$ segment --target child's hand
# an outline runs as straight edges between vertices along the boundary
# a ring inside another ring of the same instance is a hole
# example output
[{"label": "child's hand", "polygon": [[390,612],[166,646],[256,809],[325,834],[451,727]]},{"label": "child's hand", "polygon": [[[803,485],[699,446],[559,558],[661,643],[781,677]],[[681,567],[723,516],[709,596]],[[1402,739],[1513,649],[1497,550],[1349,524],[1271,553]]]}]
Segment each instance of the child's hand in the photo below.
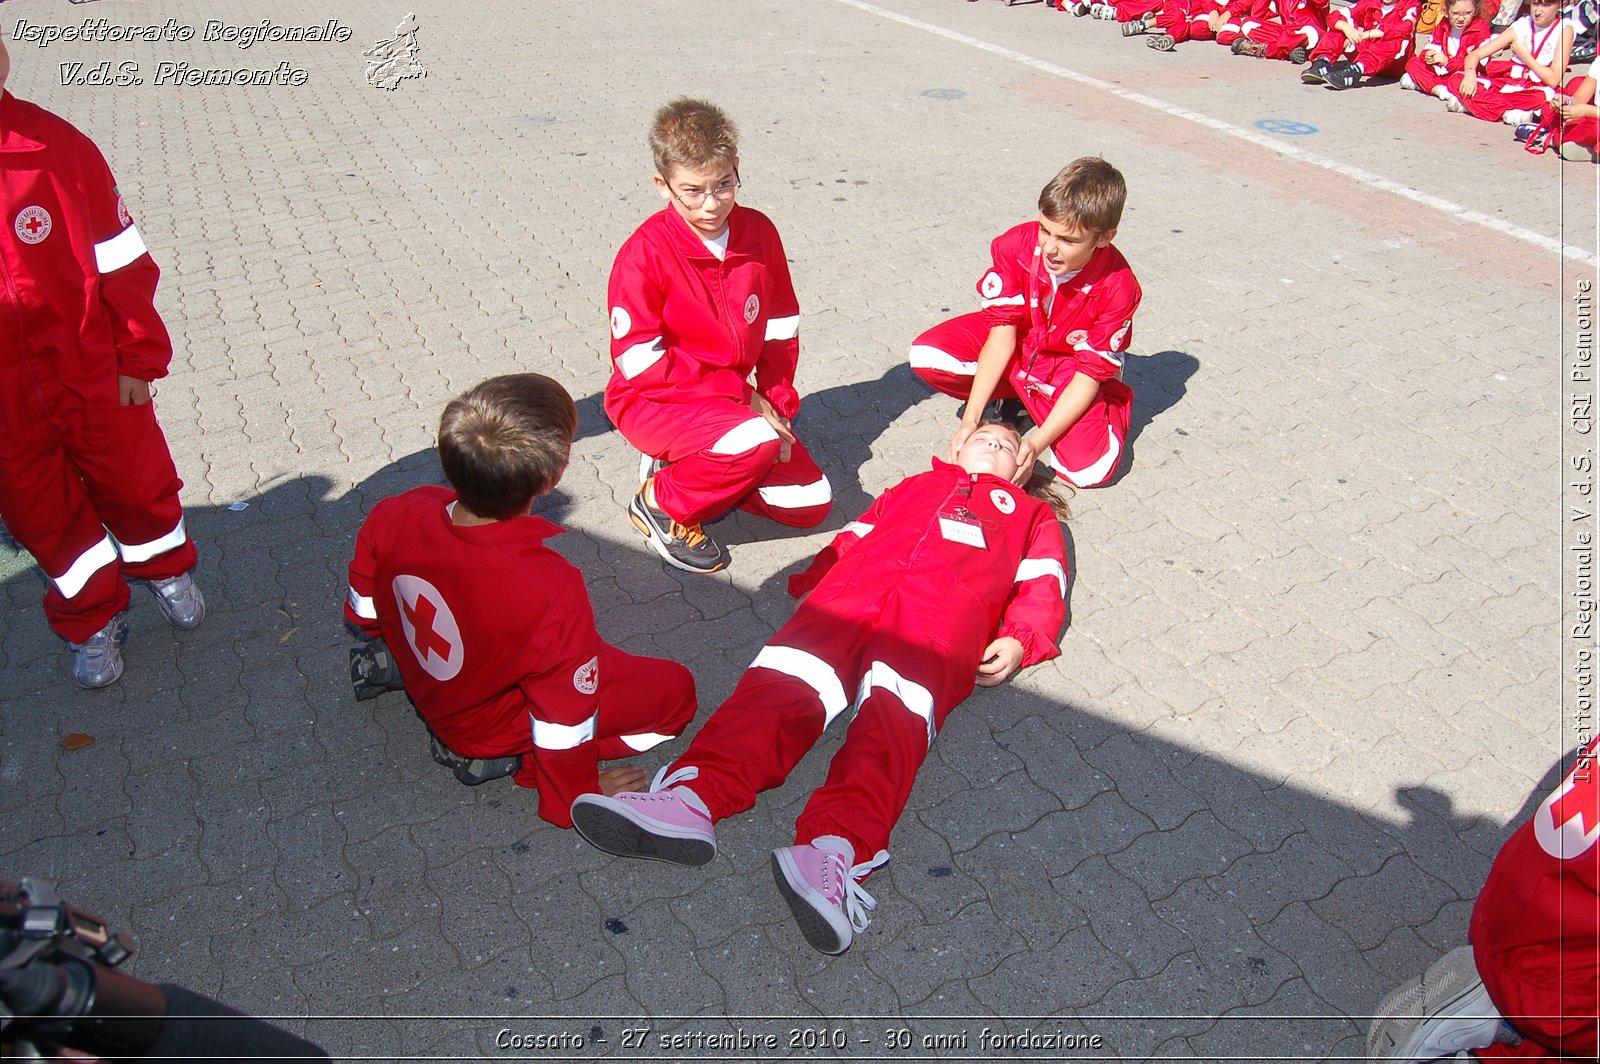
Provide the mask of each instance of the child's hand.
[{"label": "child's hand", "polygon": [[1032,475],[1033,469],[1039,453],[1037,448],[1030,438],[1023,438],[1020,442],[1017,455],[1017,468],[1011,479],[1014,484],[1025,487]]},{"label": "child's hand", "polygon": [[611,796],[624,791],[644,791],[648,789],[649,778],[643,770],[631,765],[626,765],[599,770],[598,781],[601,795]]},{"label": "child's hand", "polygon": [[769,422],[780,437],[780,450],[778,461],[786,463],[790,460],[793,444],[796,440],[790,420],[781,416],[766,398],[758,393],[752,396],[751,408]]},{"label": "child's hand", "polygon": [[976,686],[995,687],[1006,681],[1019,667],[1023,658],[1023,646],[1015,637],[1001,636],[992,641],[985,649],[975,677]]},{"label": "child's hand", "polygon": [[150,386],[148,382],[137,378],[119,374],[118,381],[119,404],[124,406],[148,404],[151,400]]}]

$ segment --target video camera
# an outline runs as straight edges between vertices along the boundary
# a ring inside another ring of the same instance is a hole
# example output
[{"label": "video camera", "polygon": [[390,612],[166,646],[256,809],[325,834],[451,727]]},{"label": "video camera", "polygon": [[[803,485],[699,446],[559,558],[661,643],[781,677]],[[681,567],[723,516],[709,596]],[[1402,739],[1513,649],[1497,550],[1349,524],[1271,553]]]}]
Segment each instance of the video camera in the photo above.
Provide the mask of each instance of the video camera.
[{"label": "video camera", "polygon": [[0,1057],[41,1055],[41,1047],[64,1047],[110,1060],[214,1059],[236,1056],[260,1060],[329,1059],[322,1048],[203,996],[170,984],[153,985],[115,970],[133,954],[134,946],[126,934],[112,934],[103,920],[63,903],[48,884],[25,876],[19,885],[0,879]]}]

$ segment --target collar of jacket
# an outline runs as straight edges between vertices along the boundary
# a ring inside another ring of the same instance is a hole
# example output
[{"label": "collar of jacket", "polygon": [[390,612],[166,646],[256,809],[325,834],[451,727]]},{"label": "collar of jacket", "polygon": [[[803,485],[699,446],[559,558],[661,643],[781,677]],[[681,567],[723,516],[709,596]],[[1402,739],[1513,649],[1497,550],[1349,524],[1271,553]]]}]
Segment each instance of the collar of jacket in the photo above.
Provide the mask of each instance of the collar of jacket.
[{"label": "collar of jacket", "polygon": [[[665,224],[682,253],[688,258],[717,261],[703,239],[669,203],[662,211],[666,216]],[[744,247],[739,239],[747,228],[741,224],[741,214],[747,209],[736,203],[729,215],[727,256],[724,262],[737,258],[748,257],[752,252]]]},{"label": "collar of jacket", "polygon": [[40,142],[23,134],[14,127],[23,104],[10,91],[2,91],[0,95],[0,152],[23,152],[40,150],[45,146]]}]

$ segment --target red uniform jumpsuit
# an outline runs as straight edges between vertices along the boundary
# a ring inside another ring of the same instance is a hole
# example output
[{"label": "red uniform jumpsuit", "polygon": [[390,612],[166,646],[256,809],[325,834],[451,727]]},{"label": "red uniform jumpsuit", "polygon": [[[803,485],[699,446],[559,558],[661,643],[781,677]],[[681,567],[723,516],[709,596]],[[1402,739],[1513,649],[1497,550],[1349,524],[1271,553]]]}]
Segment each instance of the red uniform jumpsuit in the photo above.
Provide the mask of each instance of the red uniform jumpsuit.
[{"label": "red uniform jumpsuit", "polygon": [[1431,33],[1429,43],[1443,53],[1446,61],[1442,66],[1428,62],[1424,57],[1424,50],[1420,50],[1410,58],[1404,71],[1410,75],[1418,91],[1432,95],[1439,86],[1445,84],[1448,76],[1462,71],[1466,54],[1491,36],[1489,24],[1480,17],[1476,17],[1456,36],[1448,20],[1440,22]]},{"label": "red uniform jumpsuit", "polygon": [[526,755],[514,782],[539,789],[539,816],[561,827],[571,827],[569,809],[577,795],[597,792],[597,760],[631,756],[678,735],[692,718],[696,703],[692,675],[676,662],[630,654],[606,643],[596,631],[587,591],[579,571],[542,541],[563,529],[534,515],[477,526],[457,526],[449,515],[456,495],[445,487],[424,486],[377,503],[361,527],[350,568],[345,617],[370,636],[382,637],[393,653],[407,692],[431,731],[452,751],[470,759]]},{"label": "red uniform jumpsuit", "polygon": [[631,445],[645,454],[672,463],[656,476],[655,497],[659,508],[681,524],[695,525],[738,507],[789,525],[806,528],[822,521],[831,505],[831,486],[806,449],[796,441],[788,462],[781,462],[779,435],[750,405],[757,391],[784,417],[792,419],[801,404],[793,382],[798,355],[799,312],[783,247],[773,224],[760,212],[735,205],[729,218],[726,256],[721,262],[671,206],[650,217],[620,248],[609,277],[612,374],[605,391],[605,411]]},{"label": "red uniform jumpsuit", "polygon": [[[1379,0],[1359,0],[1353,6],[1330,19],[1328,30],[1311,54],[1312,59],[1324,59],[1331,63],[1342,59],[1357,62],[1366,76],[1401,76],[1411,53],[1419,11],[1418,0],[1408,0],[1387,4]],[[1346,23],[1360,30],[1382,29],[1381,36],[1352,45],[1339,27]]]},{"label": "red uniform jumpsuit", "polygon": [[1023,646],[1022,668],[1056,656],[1067,576],[1063,537],[1050,507],[996,476],[975,474],[935,459],[932,470],[909,478],[879,496],[864,515],[841,531],[804,572],[790,579],[790,594],[807,597],[751,664],[730,697],[709,719],[671,771],[693,768],[697,775],[683,782],[705,802],[714,821],[750,808],[759,792],[779,785],[832,721],[853,704],[856,711],[822,786],[814,793],[796,822],[797,845],[831,834],[849,840],[857,856],[883,852],[933,739],[949,712],[970,694],[983,650],[998,636],[1014,636]]},{"label": "red uniform jumpsuit", "polygon": [[[1594,150],[1600,142],[1600,119],[1593,117],[1577,118],[1563,123],[1554,98],[1543,107],[1540,126],[1545,129],[1559,129],[1561,141],[1584,145]],[[1573,96],[1586,80],[1592,80],[1592,75],[1580,75],[1570,79],[1562,90],[1562,95]]]},{"label": "red uniform jumpsuit", "polygon": [[1215,36],[1208,18],[1216,12],[1224,9],[1225,5],[1218,0],[1164,0],[1156,15],[1156,30],[1172,37],[1176,44],[1191,40],[1209,40]]},{"label": "red uniform jumpsuit", "polygon": [[[1545,85],[1542,78],[1519,60],[1490,58],[1480,64],[1475,92],[1469,96],[1461,92],[1462,72],[1453,73],[1447,80],[1450,90],[1458,96],[1468,113],[1485,121],[1498,122],[1510,110],[1530,110],[1539,113],[1555,94],[1553,87]],[[1538,27],[1529,14],[1517,19],[1511,26],[1516,39],[1537,62],[1552,66],[1561,55],[1564,39],[1570,56],[1570,39],[1564,36],[1563,28],[1571,25],[1566,19],[1558,17],[1547,27]]]},{"label": "red uniform jumpsuit", "polygon": [[1286,60],[1296,47],[1305,47],[1310,53],[1327,31],[1328,0],[1277,0],[1265,14],[1258,17],[1245,15],[1235,29],[1233,24],[1223,27],[1217,35],[1218,44],[1230,44],[1241,35],[1265,46],[1265,58]]},{"label": "red uniform jumpsuit", "polygon": [[180,575],[194,566],[197,553],[186,532],[178,494],[181,484],[151,404],[120,406],[118,375],[151,381],[166,374],[173,349],[153,302],[159,271],[141,240],[101,153],[88,138],[60,117],[6,93],[0,96],[0,334],[7,338],[0,346],[0,519],[15,539],[32,553],[50,580],[43,604],[51,627],[68,641],[83,642],[128,605],[129,591],[123,577],[156,580]]},{"label": "red uniform jumpsuit", "polygon": [[1232,0],[1225,6],[1226,18],[1213,37],[1217,43],[1226,47],[1231,45],[1244,34],[1244,27],[1256,25],[1273,15],[1275,8],[1273,0]]},{"label": "red uniform jumpsuit", "polygon": [[979,352],[993,326],[1012,325],[1018,329],[1018,344],[1007,370],[995,390],[994,399],[1020,398],[1035,423],[1042,425],[1061,392],[1078,372],[1100,381],[1097,395],[1082,415],[1053,445],[1053,454],[1039,456],[1075,486],[1087,488],[1103,484],[1114,475],[1128,431],[1133,393],[1120,377],[1135,312],[1143,294],[1123,255],[1112,244],[1097,249],[1081,271],[1054,289],[1037,243],[1038,223],[1026,221],[995,238],[991,244],[992,265],[977,284],[984,309],[943,322],[916,339],[910,351],[910,366],[921,379],[941,392],[964,399],[970,391]]},{"label": "red uniform jumpsuit", "polygon": [[1564,1056],[1571,1059],[1595,1060],[1600,1011],[1600,740],[1591,741],[1573,770],[1498,852],[1472,913],[1469,934],[1476,966],[1494,1004],[1525,1038],[1518,1046],[1496,1045],[1475,1052],[1482,1058]]}]

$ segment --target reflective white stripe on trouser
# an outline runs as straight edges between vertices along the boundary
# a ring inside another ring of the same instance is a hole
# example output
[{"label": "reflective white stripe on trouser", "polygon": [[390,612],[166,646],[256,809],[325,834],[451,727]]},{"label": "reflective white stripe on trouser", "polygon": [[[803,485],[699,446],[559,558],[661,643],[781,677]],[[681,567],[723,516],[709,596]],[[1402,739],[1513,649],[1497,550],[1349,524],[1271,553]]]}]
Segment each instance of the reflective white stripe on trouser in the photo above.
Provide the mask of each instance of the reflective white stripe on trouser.
[{"label": "reflective white stripe on trouser", "polygon": [[818,694],[825,712],[824,729],[849,705],[837,673],[823,660],[807,652],[794,648],[768,644],[759,653],[748,668],[767,668],[796,678],[808,685]]},{"label": "reflective white stripe on trouser", "polygon": [[876,528],[874,524],[857,521],[852,521],[841,529],[842,533],[852,533],[859,537],[864,537]]},{"label": "reflective white stripe on trouser", "polygon": [[621,741],[636,752],[644,752],[675,737],[658,733],[642,733],[631,735],[620,735]]},{"label": "reflective white stripe on trouser", "polygon": [[726,455],[743,454],[766,442],[780,440],[778,433],[764,417],[754,417],[730,429],[709,448],[710,453]]},{"label": "reflective white stripe on trouser", "polygon": [[151,541],[135,544],[117,543],[123,562],[130,564],[135,564],[150,560],[158,555],[182,545],[186,539],[185,520],[180,516],[178,523],[172,531]]},{"label": "reflective white stripe on trouser", "polygon": [[94,245],[97,269],[102,274],[110,273],[134,261],[146,253],[147,248],[135,226],[130,224],[120,234]]},{"label": "reflective white stripe on trouser", "polygon": [[1102,457],[1084,469],[1074,470],[1066,468],[1054,454],[1041,455],[1040,458],[1076,486],[1098,484],[1115,465],[1120,456],[1121,441],[1117,436],[1114,429],[1108,426],[1107,433],[1108,438],[1107,449]]},{"label": "reflective white stripe on trouser", "polygon": [[1063,599],[1066,594],[1066,575],[1061,563],[1053,559],[1025,559],[1019,564],[1014,583],[1019,583],[1041,576],[1053,576],[1059,584]]},{"label": "reflective white stripe on trouser", "polygon": [[354,588],[350,587],[347,594],[347,601],[353,613],[360,618],[368,620],[376,620],[375,604],[372,598],[359,595]]},{"label": "reflective white stripe on trouser", "polygon": [[632,379],[647,370],[662,358],[664,354],[662,338],[658,336],[651,340],[635,344],[617,357],[617,364],[626,379]]},{"label": "reflective white stripe on trouser", "polygon": [[535,746],[547,750],[568,750],[576,748],[594,737],[597,717],[593,716],[576,725],[564,725],[543,721],[529,714],[532,725],[532,739]]},{"label": "reflective white stripe on trouser", "polygon": [[977,362],[964,362],[941,349],[926,345],[913,345],[910,350],[910,365],[914,368],[932,369],[965,376],[974,376],[977,368]]},{"label": "reflective white stripe on trouser", "polygon": [[96,572],[105,567],[116,563],[118,556],[114,541],[107,535],[80,555],[61,576],[52,578],[57,589],[67,600],[75,597],[84,587]]},{"label": "reflective white stripe on trouser", "polygon": [[821,479],[810,484],[798,485],[779,485],[763,486],[758,489],[759,497],[770,506],[780,509],[796,509],[829,504],[832,499],[831,485],[825,474]]},{"label": "reflective white stripe on trouser", "polygon": [[857,711],[870,694],[872,688],[881,687],[893,692],[905,708],[925,720],[930,747],[934,738],[933,701],[931,693],[924,687],[898,674],[892,667],[880,661],[873,661],[862,679],[856,702]]},{"label": "reflective white stripe on trouser", "polygon": [[764,340],[769,341],[778,341],[794,339],[798,336],[799,320],[798,314],[786,317],[769,319],[766,325]]}]

